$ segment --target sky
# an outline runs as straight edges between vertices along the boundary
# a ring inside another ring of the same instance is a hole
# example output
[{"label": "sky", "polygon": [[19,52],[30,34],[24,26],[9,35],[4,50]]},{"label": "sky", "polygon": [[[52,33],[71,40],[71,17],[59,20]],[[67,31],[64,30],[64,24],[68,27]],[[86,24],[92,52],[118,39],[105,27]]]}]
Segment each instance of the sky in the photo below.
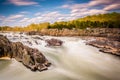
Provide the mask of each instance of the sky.
[{"label": "sky", "polygon": [[0,0],[0,26],[10,26],[14,27],[15,26],[26,26],[32,23],[39,23],[48,22],[53,23],[57,21],[67,21],[72,20],[83,17],[88,15],[101,14],[112,12],[120,12],[120,0]]}]

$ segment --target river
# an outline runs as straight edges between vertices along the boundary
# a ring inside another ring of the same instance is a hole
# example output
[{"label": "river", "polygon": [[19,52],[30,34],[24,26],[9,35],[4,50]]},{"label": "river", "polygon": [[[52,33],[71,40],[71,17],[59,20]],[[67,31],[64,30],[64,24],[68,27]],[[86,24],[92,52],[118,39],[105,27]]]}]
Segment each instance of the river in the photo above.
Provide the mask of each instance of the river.
[{"label": "river", "polygon": [[[26,45],[30,47],[39,49],[52,64],[52,65],[48,70],[40,72],[39,71],[35,72],[33,72],[29,69],[28,69],[23,65],[19,62],[18,62],[14,59],[0,59],[0,80],[120,80],[120,75],[119,77],[120,71],[120,61],[119,57],[114,56],[109,54],[107,54],[100,52],[99,51],[97,48],[89,46],[85,44],[86,41],[78,37],[61,37],[43,36],[39,36],[37,35],[33,36],[29,36],[24,34],[14,33],[0,33],[1,34],[5,35],[10,41],[15,42],[19,41]],[[51,38],[56,38],[61,40],[64,41],[63,45],[60,47],[50,47],[46,46],[45,39],[49,39]],[[43,40],[39,39],[42,38]]]}]

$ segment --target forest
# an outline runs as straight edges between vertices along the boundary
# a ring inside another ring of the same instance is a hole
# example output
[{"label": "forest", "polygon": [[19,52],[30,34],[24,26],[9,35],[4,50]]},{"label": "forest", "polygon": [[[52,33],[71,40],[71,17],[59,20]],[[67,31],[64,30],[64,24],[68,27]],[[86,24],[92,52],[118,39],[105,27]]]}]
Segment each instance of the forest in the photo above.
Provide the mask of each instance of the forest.
[{"label": "forest", "polygon": [[33,23],[24,27],[16,26],[17,27],[5,26],[0,26],[0,31],[39,31],[43,29],[61,29],[65,28],[70,29],[74,29],[72,28],[79,29],[94,28],[120,28],[120,13],[114,12],[111,13],[101,14],[100,14],[88,16],[74,20],[68,21],[55,22],[51,24],[49,22],[39,23],[37,24]]}]

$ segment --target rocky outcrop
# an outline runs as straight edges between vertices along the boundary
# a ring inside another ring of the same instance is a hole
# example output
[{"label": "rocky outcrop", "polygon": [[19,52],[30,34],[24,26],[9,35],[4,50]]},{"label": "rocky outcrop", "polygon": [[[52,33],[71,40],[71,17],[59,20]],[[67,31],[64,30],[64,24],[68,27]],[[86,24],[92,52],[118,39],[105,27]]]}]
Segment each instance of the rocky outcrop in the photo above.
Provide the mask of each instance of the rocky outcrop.
[{"label": "rocky outcrop", "polygon": [[32,31],[25,33],[28,35],[39,35],[43,36],[43,34],[41,32],[37,31]]},{"label": "rocky outcrop", "polygon": [[81,31],[82,30],[76,29],[71,29],[73,30],[65,29],[60,30],[56,29],[45,29],[41,30],[41,33],[45,35],[56,36],[79,36]]},{"label": "rocky outcrop", "polygon": [[120,40],[120,28],[94,28],[80,29],[70,29],[72,30],[63,28],[62,30],[56,29],[43,29],[40,31],[35,31],[29,32],[26,34],[39,35],[43,35],[58,36],[89,36],[100,37],[104,37],[113,38],[117,40]]},{"label": "rocky outcrop", "polygon": [[63,44],[63,40],[62,42],[61,40],[52,38],[53,39],[48,39],[44,41],[47,43],[47,46],[61,46]]},{"label": "rocky outcrop", "polygon": [[[10,57],[11,53],[12,55],[11,47],[11,43],[5,36],[1,35],[0,36],[0,57],[4,57],[5,56]],[[9,53],[9,54],[8,55],[8,53]]]},{"label": "rocky outcrop", "polygon": [[0,46],[0,57],[4,57],[7,56],[13,58],[14,58],[18,61],[21,62],[27,67],[34,71],[38,70],[40,71],[47,70],[48,68],[51,64],[39,50],[31,48],[27,46],[24,46],[22,43],[18,42],[14,42],[16,43],[11,42],[5,37],[1,35],[0,36],[0,43],[1,41]]},{"label": "rocky outcrop", "polygon": [[50,65],[50,64],[43,54],[39,51],[36,49],[30,48],[26,46],[25,46],[21,43],[20,42],[17,42],[12,44],[13,45],[13,49],[14,53],[13,55],[15,58],[15,59],[21,62],[26,66],[32,70],[34,71],[37,70],[41,71],[46,70],[47,70]]},{"label": "rocky outcrop", "polygon": [[106,38],[96,38],[96,39],[87,43],[89,45],[91,45],[100,49],[98,50],[105,53],[108,53],[120,56],[120,42],[118,41],[113,40]]}]

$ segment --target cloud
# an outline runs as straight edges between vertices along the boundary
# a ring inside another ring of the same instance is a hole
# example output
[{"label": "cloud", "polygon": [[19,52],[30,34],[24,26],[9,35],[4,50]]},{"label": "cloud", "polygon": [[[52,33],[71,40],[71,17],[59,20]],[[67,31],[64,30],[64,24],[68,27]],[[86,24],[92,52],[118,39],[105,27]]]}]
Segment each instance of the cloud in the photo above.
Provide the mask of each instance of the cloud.
[{"label": "cloud", "polygon": [[88,7],[88,4],[87,3],[83,3],[81,4],[71,4],[73,5],[66,4],[61,6],[61,8],[68,9],[80,9]]},{"label": "cloud", "polygon": [[21,18],[25,15],[18,14],[16,15],[12,15],[7,18],[8,19],[13,20],[16,19]]},{"label": "cloud", "polygon": [[19,20],[25,16],[21,14],[14,14],[16,15],[11,15],[7,17],[2,17],[1,20],[2,18],[0,25],[5,26],[3,25],[12,24],[10,25],[14,24]]},{"label": "cloud", "polygon": [[18,15],[11,15],[7,17],[2,18],[2,21],[3,23],[16,21],[16,20],[21,18],[25,15],[16,14]]},{"label": "cloud", "polygon": [[104,8],[104,10],[119,10],[120,8],[120,4],[118,3],[116,4],[109,5]]},{"label": "cloud", "polygon": [[106,13],[113,10],[117,10],[115,9],[119,10],[120,9],[119,5],[120,7],[120,0],[92,0],[86,3],[76,4],[65,4],[61,6],[61,8],[66,9],[70,9],[71,10],[71,14],[70,14],[72,19],[75,19],[81,17],[88,16],[86,15],[100,14]]},{"label": "cloud", "polygon": [[28,18],[24,18],[22,19],[18,22],[22,23],[26,22],[30,19]]},{"label": "cloud", "polygon": [[30,12],[25,11],[21,11],[20,14],[28,14]]},{"label": "cloud", "polygon": [[[2,19],[2,23],[0,23],[0,25],[5,26],[3,25],[16,26],[24,26],[28,25],[32,23],[37,23],[48,22],[53,23],[57,21],[67,21],[71,19],[70,14],[65,14],[61,13],[58,11],[52,11],[54,12],[49,12],[41,13],[41,15],[34,16],[33,18],[29,18],[24,15],[21,14],[11,15],[7,17],[3,20]],[[34,13],[34,15],[37,14],[39,13]]]},{"label": "cloud", "polygon": [[[95,9],[95,5],[97,7],[102,6],[104,8],[108,6],[110,6],[115,7],[113,9],[119,8],[118,7],[120,4],[120,0],[92,0],[87,3],[75,4],[70,5],[72,4],[66,4],[61,6],[61,8],[70,9],[76,9],[89,8],[93,8],[94,7]],[[116,8],[116,6],[117,6],[117,7]]]},{"label": "cloud", "polygon": [[67,4],[63,5],[59,8],[67,8],[71,7]]},{"label": "cloud", "polygon": [[90,1],[88,5],[91,6],[95,6],[102,5],[109,4],[113,2],[113,0],[92,0],[94,1]]},{"label": "cloud", "polygon": [[24,6],[33,5],[37,5],[38,3],[33,1],[27,0],[8,0],[9,3],[19,6]]},{"label": "cloud", "polygon": [[[68,10],[68,8],[70,12],[64,13],[61,11],[52,11],[40,12],[34,13],[32,18],[30,18],[24,15],[26,15],[26,12],[22,12],[18,14],[14,15],[11,15],[7,17],[1,17],[0,15],[0,21],[4,22],[1,24],[0,25],[4,25],[9,24],[10,26],[14,26],[17,25],[22,26],[20,25],[24,26],[28,25],[32,23],[37,23],[48,22],[53,23],[57,21],[66,21],[75,19],[83,17],[88,15],[101,14],[106,13],[110,11],[111,12],[113,10],[117,10],[115,9],[119,10],[120,9],[119,5],[120,7],[120,0],[91,0],[91,1],[84,3],[78,3],[80,4],[76,3],[72,4],[70,2],[70,4],[68,3],[61,6],[60,5],[59,10],[60,8]],[[32,1],[26,0],[19,0],[20,3],[24,2],[27,4],[29,4],[30,1],[32,4]],[[8,0],[11,1],[19,1],[17,0]],[[11,24],[11,22],[13,23],[15,24]],[[69,0],[72,1],[74,0]],[[28,3],[26,3],[27,1]],[[35,4],[37,4],[36,2]],[[32,5],[31,3],[30,5]]]},{"label": "cloud", "polygon": [[5,17],[5,16],[0,15],[0,21],[2,21]]},{"label": "cloud", "polygon": [[79,10],[75,9],[77,10],[71,11],[71,18],[74,19],[82,17],[89,15],[97,14],[101,13],[102,14],[107,12],[107,11],[95,9],[87,10],[89,9],[83,9]]},{"label": "cloud", "polygon": [[18,19],[22,18],[24,15],[18,14],[16,15],[10,15],[10,16],[3,19],[3,22],[12,22],[17,20]]},{"label": "cloud", "polygon": [[34,16],[39,16],[43,13],[39,12],[34,14],[36,15]]},{"label": "cloud", "polygon": [[93,0],[89,2],[88,5],[89,7],[98,6],[103,6],[104,7],[115,4],[120,4],[120,0]]},{"label": "cloud", "polygon": [[[67,17],[71,15],[68,15],[68,14],[62,14],[62,13],[60,13],[59,11],[48,12],[43,14],[42,13],[35,13],[35,17],[32,18],[26,19],[27,18],[21,20],[21,22],[23,22],[24,23],[24,20],[27,20],[27,23],[40,23],[40,22],[49,22],[52,23],[56,21],[60,21],[62,20],[65,21],[69,19]],[[26,21],[25,22],[26,22]]]}]

